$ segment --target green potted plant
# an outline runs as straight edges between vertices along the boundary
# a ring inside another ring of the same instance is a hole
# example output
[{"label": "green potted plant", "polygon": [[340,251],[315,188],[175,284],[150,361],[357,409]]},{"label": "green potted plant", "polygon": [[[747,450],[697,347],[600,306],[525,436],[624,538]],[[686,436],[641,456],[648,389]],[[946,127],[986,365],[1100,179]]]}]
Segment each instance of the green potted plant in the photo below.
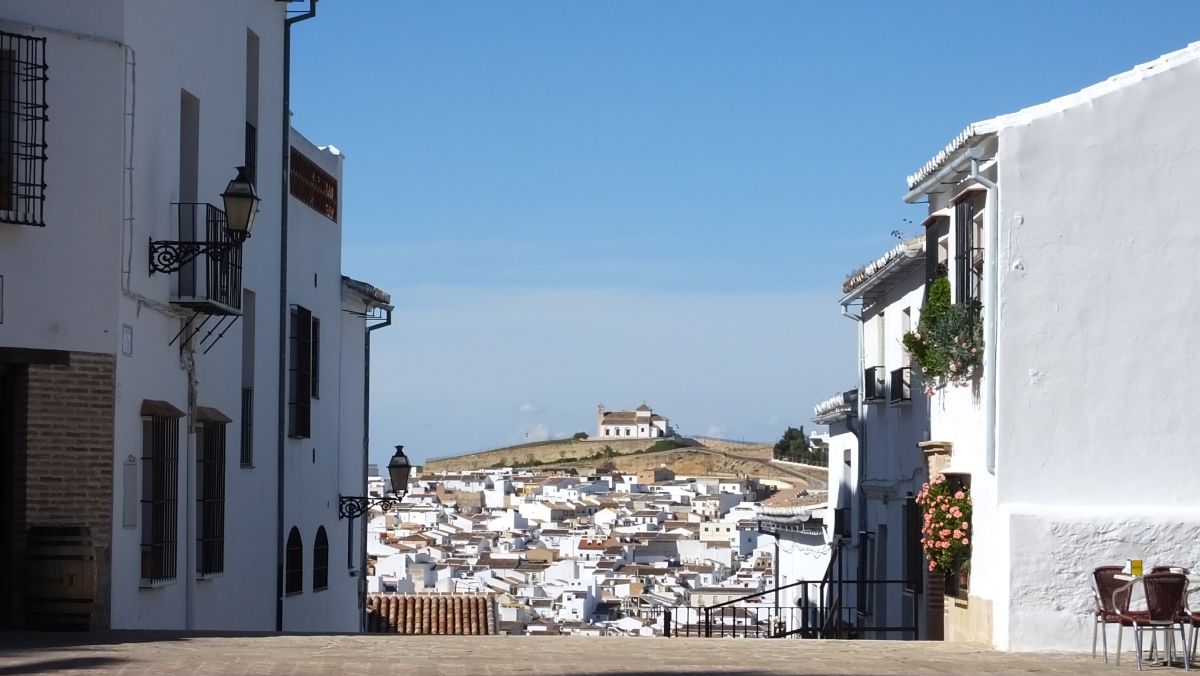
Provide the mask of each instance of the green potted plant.
[{"label": "green potted plant", "polygon": [[927,395],[933,394],[935,388],[948,385],[965,386],[975,377],[982,362],[984,344],[981,316],[982,305],[975,301],[951,305],[951,286],[948,278],[942,275],[932,283],[916,330],[903,336],[903,345],[919,367]]}]

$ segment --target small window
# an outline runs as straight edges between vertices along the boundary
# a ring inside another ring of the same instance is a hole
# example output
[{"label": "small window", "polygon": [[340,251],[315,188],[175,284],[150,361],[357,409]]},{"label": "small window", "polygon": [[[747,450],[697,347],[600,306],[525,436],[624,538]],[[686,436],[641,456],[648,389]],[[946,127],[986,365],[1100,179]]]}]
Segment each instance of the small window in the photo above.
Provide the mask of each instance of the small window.
[{"label": "small window", "polygon": [[205,421],[197,425],[197,455],[197,573],[203,576],[223,573],[225,507],[225,478],[226,422]]},{"label": "small window", "polygon": [[302,539],[298,528],[292,526],[287,540],[285,554],[285,595],[292,595],[303,593],[302,581],[303,577],[303,548]]},{"label": "small window", "polygon": [[46,92],[47,70],[45,55],[46,39],[0,32],[0,221],[27,225],[44,226],[45,174],[46,153],[45,130],[47,118]]},{"label": "small window", "polygon": [[254,467],[253,452],[253,388],[243,387],[241,397],[241,406],[240,467],[250,468]]},{"label": "small window", "polygon": [[606,436],[610,436],[610,429],[606,428],[604,431],[604,435]]},{"label": "small window", "polygon": [[313,576],[313,592],[323,590],[328,588],[328,567],[329,545],[325,528],[322,525],[317,532],[314,543]]},{"label": "small window", "polygon": [[309,438],[311,431],[312,343],[312,329],[313,325],[311,311],[301,306],[293,306],[290,314],[289,377],[289,436],[295,438]]},{"label": "small window", "polygon": [[144,582],[155,583],[176,579],[178,504],[178,465],[179,431],[178,417],[152,416],[143,419],[141,558],[141,578]]},{"label": "small window", "polygon": [[311,399],[319,399],[320,356],[320,319],[313,317],[312,322],[311,345]]}]

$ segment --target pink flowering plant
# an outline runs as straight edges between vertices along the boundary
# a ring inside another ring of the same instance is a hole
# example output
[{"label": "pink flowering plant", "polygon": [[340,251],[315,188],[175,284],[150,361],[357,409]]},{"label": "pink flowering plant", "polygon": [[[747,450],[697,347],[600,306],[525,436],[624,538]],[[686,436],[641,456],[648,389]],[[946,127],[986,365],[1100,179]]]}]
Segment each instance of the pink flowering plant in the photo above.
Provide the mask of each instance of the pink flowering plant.
[{"label": "pink flowering plant", "polygon": [[951,286],[948,278],[942,275],[932,283],[916,331],[905,334],[902,344],[919,367],[927,395],[932,395],[935,387],[946,385],[965,386],[972,380],[982,363],[983,349],[983,335],[980,304],[976,301],[951,305]]},{"label": "pink flowering plant", "polygon": [[924,514],[921,543],[930,562],[928,570],[949,573],[958,572],[968,565],[970,558],[972,501],[967,491],[952,487],[944,474],[935,474],[922,488],[916,499]]}]

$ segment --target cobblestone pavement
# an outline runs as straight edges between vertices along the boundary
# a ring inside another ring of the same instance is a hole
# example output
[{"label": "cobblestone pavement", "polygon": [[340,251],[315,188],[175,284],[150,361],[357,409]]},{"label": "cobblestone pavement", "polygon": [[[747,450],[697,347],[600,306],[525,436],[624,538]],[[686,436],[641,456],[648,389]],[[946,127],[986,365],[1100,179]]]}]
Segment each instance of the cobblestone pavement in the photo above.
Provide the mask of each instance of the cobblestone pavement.
[{"label": "cobblestone pavement", "polygon": [[880,676],[935,674],[1082,674],[1128,672],[1136,670],[1132,659],[1117,667],[1094,661],[1087,654],[1028,654],[1002,653],[947,643],[741,639],[530,637],[413,637],[374,635],[225,635],[146,632],[111,632],[78,634],[0,633],[0,674],[189,674],[193,676],[251,674],[418,674],[422,676],[495,675],[541,676],[554,674],[583,676],[648,675],[698,676],[712,674],[747,676],[795,674]]}]

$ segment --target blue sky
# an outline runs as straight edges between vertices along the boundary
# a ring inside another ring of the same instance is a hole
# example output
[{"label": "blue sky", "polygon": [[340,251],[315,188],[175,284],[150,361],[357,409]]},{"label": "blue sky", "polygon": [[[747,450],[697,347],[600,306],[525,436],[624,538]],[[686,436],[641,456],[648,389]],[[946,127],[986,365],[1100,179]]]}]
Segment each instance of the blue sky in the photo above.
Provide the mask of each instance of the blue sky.
[{"label": "blue sky", "polygon": [[1013,1],[971,10],[961,3],[629,0],[605,2],[413,2],[402,0],[323,0],[316,19],[296,26],[293,46],[293,121],[314,143],[337,145],[345,154],[343,270],[393,293],[395,326],[375,334],[371,459],[385,463],[391,444],[405,443],[415,460],[593,429],[595,407],[632,408],[646,400],[688,433],[773,441],[787,425],[808,424],[813,403],[856,382],[854,324],[838,315],[839,284],[851,270],[893,246],[892,230],[915,235],[922,208],[903,205],[904,179],[969,123],[1065,94],[1200,39],[1200,2]]}]

